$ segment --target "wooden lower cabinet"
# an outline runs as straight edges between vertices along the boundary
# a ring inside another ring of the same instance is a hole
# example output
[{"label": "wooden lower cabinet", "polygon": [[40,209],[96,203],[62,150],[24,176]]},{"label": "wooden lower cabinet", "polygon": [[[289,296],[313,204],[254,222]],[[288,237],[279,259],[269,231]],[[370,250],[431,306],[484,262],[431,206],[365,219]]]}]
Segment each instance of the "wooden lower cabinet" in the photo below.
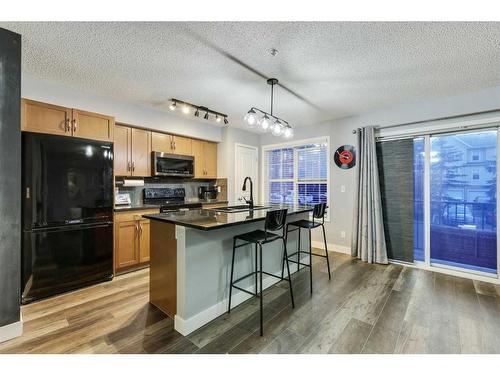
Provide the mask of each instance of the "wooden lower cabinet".
[{"label": "wooden lower cabinet", "polygon": [[139,221],[140,240],[139,241],[139,263],[149,262],[150,258],[150,219],[143,219]]},{"label": "wooden lower cabinet", "polygon": [[139,253],[136,242],[137,234],[137,227],[135,221],[128,221],[124,222],[119,222],[115,224],[115,268],[119,269],[136,265],[139,263]]},{"label": "wooden lower cabinet", "polygon": [[156,213],[160,213],[158,208],[153,210],[135,211],[115,212],[115,236],[114,247],[115,273],[127,272],[138,268],[142,268],[148,265],[150,260],[150,220],[142,218],[142,215]]}]

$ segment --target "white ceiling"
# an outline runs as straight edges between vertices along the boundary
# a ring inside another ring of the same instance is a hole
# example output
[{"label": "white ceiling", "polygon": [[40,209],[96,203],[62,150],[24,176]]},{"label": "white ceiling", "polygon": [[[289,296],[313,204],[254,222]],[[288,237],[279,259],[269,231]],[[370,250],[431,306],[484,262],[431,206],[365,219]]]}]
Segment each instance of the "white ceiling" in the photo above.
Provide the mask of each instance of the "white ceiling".
[{"label": "white ceiling", "polygon": [[[279,87],[275,91],[275,114],[298,126],[312,125],[319,122],[361,113],[377,108],[455,94],[500,85],[500,23],[436,23],[282,22],[142,23],[93,23],[27,23],[15,22],[0,25],[23,35],[23,71],[38,78],[57,81],[76,88],[167,110],[164,102],[173,97],[227,113],[232,124],[241,126],[244,114],[253,105],[269,111],[269,87],[259,75],[243,66],[247,66],[268,77],[273,77],[307,100],[301,100]],[[274,58],[270,53],[270,48],[277,48],[280,52]]]}]

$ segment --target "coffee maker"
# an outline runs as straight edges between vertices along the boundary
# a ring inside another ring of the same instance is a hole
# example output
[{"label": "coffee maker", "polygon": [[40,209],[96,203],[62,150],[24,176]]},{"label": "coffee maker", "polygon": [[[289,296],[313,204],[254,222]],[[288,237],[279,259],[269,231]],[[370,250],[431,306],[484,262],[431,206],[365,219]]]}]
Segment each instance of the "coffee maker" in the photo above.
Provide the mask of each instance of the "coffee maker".
[{"label": "coffee maker", "polygon": [[202,186],[198,187],[198,198],[204,200],[213,200],[217,198],[217,192],[218,194],[217,187],[215,186]]}]

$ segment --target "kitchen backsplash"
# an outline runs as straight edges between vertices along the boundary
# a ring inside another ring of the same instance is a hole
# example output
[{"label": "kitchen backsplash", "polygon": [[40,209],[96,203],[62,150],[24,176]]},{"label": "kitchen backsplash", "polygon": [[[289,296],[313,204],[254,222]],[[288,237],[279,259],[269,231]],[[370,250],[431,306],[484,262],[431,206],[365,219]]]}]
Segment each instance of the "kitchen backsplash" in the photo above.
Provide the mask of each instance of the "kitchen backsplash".
[{"label": "kitchen backsplash", "polygon": [[143,192],[144,188],[163,188],[167,187],[172,188],[177,188],[181,187],[185,189],[186,196],[186,200],[198,199],[198,187],[202,186],[209,187],[213,186],[217,184],[222,185],[223,191],[219,193],[217,198],[221,200],[225,200],[226,192],[226,179],[219,179],[216,181],[206,181],[184,180],[177,180],[173,179],[168,181],[156,181],[153,179],[144,179],[144,186],[136,187],[124,187],[117,184],[116,189],[116,193],[129,193],[131,199],[132,205],[139,205],[143,203]]}]

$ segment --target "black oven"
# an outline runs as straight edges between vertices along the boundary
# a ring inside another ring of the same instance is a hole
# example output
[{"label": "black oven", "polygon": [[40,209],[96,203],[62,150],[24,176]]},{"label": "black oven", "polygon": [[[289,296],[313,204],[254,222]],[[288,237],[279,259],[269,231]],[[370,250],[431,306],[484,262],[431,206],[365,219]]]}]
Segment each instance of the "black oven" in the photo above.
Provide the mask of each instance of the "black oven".
[{"label": "black oven", "polygon": [[182,177],[189,178],[194,177],[194,156],[170,154],[159,152],[153,152],[152,156],[153,176],[159,176]]}]

